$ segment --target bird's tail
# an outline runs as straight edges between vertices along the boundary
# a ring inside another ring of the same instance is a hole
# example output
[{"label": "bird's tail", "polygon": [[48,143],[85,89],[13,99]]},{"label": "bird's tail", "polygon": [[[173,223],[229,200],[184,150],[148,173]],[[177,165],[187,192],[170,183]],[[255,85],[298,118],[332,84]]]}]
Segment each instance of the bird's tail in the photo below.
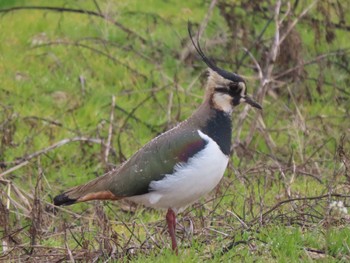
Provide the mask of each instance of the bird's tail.
[{"label": "bird's tail", "polygon": [[103,176],[97,178],[83,185],[77,186],[59,195],[54,198],[54,205],[58,206],[65,205],[71,205],[75,203],[88,201],[91,200],[116,200],[121,198],[114,195],[109,189],[112,173],[110,172]]}]

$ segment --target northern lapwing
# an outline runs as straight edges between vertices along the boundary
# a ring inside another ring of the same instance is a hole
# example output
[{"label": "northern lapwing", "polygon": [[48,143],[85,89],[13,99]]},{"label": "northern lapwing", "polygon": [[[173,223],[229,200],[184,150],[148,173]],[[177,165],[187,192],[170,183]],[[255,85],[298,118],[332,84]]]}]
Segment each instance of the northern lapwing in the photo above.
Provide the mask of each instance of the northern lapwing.
[{"label": "northern lapwing", "polygon": [[204,101],[194,113],[186,120],[182,122],[172,129],[156,137],[138,151],[118,168],[104,175],[85,184],[73,188],[54,198],[54,204],[58,206],[93,200],[115,200],[126,199],[152,208],[167,209],[166,220],[172,244],[172,248],[177,254],[177,245],[175,236],[176,214],[182,211],[188,206],[215,188],[221,179],[228,163],[231,145],[232,124],[231,119],[233,108],[244,102],[258,109],[262,109],[260,105],[247,95],[246,83],[242,77],[237,74],[219,68],[216,64],[206,57],[201,48],[197,37],[197,46],[194,41],[189,23],[188,28],[189,36],[196,50],[208,67],[209,73]]}]

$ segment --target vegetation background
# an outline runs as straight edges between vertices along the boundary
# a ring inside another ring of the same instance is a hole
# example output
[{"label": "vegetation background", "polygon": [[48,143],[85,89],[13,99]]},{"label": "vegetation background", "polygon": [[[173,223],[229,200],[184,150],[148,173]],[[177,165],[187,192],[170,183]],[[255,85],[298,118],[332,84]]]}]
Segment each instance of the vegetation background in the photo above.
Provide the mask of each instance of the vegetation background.
[{"label": "vegetation background", "polygon": [[[0,261],[31,261],[40,262],[83,261],[104,262],[110,260],[141,262],[203,261],[262,262],[350,262],[350,217],[348,209],[350,202],[350,56],[350,2],[333,0],[313,1],[299,1],[199,0],[195,1],[153,0],[146,1],[80,0],[76,1],[2,0],[0,6],[0,237]],[[232,118],[234,128],[232,154],[224,179],[213,192],[185,211],[179,218],[177,236],[180,246],[180,258],[172,254],[164,220],[164,213],[124,202],[94,202],[59,208],[52,206],[53,197],[64,190],[92,179],[117,166],[153,137],[187,118],[202,101],[206,79],[205,67],[190,45],[187,29],[189,19],[199,31],[200,41],[207,55],[224,68],[239,73],[247,79],[248,91],[265,107],[262,113],[243,105],[236,108]]]}]

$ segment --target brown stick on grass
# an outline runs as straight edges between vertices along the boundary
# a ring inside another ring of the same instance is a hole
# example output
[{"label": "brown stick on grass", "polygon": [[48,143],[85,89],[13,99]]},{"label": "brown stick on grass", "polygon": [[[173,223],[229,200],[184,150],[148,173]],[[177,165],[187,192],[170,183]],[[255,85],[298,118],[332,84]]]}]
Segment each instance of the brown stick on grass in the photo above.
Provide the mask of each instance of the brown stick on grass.
[{"label": "brown stick on grass", "polygon": [[115,97],[113,94],[112,99],[111,109],[110,118],[110,123],[108,132],[108,136],[105,150],[104,157],[105,164],[109,163],[108,162],[108,159],[111,146],[111,142],[113,133],[114,113],[115,107]]},{"label": "brown stick on grass", "polygon": [[73,142],[79,142],[77,141],[83,142],[87,142],[101,144],[107,147],[101,139],[90,138],[82,137],[74,137],[76,138],[64,139],[50,146],[33,153],[29,155],[18,158],[16,161],[12,162],[15,166],[5,171],[0,174],[0,178],[28,164],[30,160],[39,156],[47,153],[66,144]]}]

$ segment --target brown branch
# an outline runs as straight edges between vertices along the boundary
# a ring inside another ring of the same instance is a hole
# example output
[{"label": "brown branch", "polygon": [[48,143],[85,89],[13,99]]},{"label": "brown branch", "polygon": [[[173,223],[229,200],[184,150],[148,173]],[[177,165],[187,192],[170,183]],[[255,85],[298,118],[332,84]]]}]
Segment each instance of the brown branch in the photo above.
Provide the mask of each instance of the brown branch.
[{"label": "brown branch", "polygon": [[123,153],[122,152],[121,139],[121,135],[123,130],[131,117],[136,111],[139,107],[140,107],[146,102],[153,97],[151,95],[147,97],[134,107],[130,113],[128,115],[121,126],[119,130],[118,139],[117,137],[117,142],[119,150],[119,154],[120,162],[122,162],[126,159]]},{"label": "brown branch", "polygon": [[[291,24],[288,28],[285,33],[281,34],[280,29],[282,23],[288,14],[290,10],[285,13],[283,17],[279,19],[281,11],[281,1],[277,1],[275,7],[274,17],[275,25],[275,32],[272,44],[268,55],[266,64],[262,71],[263,75],[263,78],[260,78],[260,83],[259,87],[257,91],[257,101],[262,104],[262,102],[270,86],[269,84],[274,80],[273,73],[274,66],[278,55],[281,43],[283,42],[291,31],[297,24],[301,18],[305,16],[315,4],[319,0],[315,0],[306,8],[302,12]],[[263,122],[260,114],[256,114],[254,119],[251,124],[251,127],[247,136],[245,140],[245,145],[249,145],[257,128],[259,127],[259,120],[262,124]],[[244,111],[240,114],[239,118],[240,130],[244,119],[248,116],[249,109],[247,106]],[[261,124],[262,132],[264,129]],[[266,141],[267,145],[270,142]],[[238,135],[236,140],[238,142]]]},{"label": "brown branch", "polygon": [[264,27],[257,37],[255,41],[248,47],[250,48],[243,48],[245,52],[242,56],[237,63],[237,72],[240,67],[241,67],[243,62],[247,56],[248,55],[252,56],[253,55],[249,54],[252,49],[260,42],[263,36],[268,28],[270,24],[273,20],[273,17],[269,19],[268,20]]},{"label": "brown branch", "polygon": [[108,159],[110,148],[112,138],[113,130],[114,115],[115,105],[115,97],[113,94],[112,99],[112,101],[110,117],[110,122],[108,135],[105,152],[104,160],[107,165]]},{"label": "brown branch", "polygon": [[104,142],[102,140],[98,139],[82,137],[76,137],[74,138],[68,139],[64,139],[46,148],[40,150],[31,154],[17,159],[17,160],[11,163],[15,165],[15,166],[7,170],[0,174],[0,178],[7,174],[8,174],[28,164],[30,160],[39,156],[43,154],[45,154],[55,149],[71,142],[75,142],[79,141],[84,142],[89,142],[93,143],[102,144],[104,145]]},{"label": "brown branch", "polygon": [[[279,46],[285,40],[288,35],[300,20],[309,12],[318,1],[319,0],[314,0],[308,7],[304,9],[300,15],[292,22],[288,28],[284,33],[285,34],[281,35],[280,40],[278,44]],[[286,13],[285,16],[287,15]]]},{"label": "brown branch", "polygon": [[123,31],[130,35],[132,35],[139,39],[143,44],[146,44],[146,39],[142,37],[130,29],[126,27],[122,24],[114,20],[107,15],[93,11],[90,10],[78,9],[60,7],[40,6],[16,6],[18,7],[13,7],[4,9],[0,9],[0,13],[5,13],[13,12],[21,10],[44,10],[56,12],[62,12],[60,13],[67,12],[76,13],[95,16],[101,18],[114,25],[118,27]]},{"label": "brown branch", "polygon": [[281,201],[276,204],[271,208],[269,209],[260,216],[260,215],[249,222],[248,225],[252,226],[254,224],[258,221],[266,216],[284,204],[297,201],[312,200],[317,200],[331,197],[350,198],[350,195],[336,194],[327,194],[319,196],[309,197],[305,197],[293,198]]},{"label": "brown branch", "polygon": [[289,74],[294,71],[298,70],[303,67],[308,65],[316,63],[328,57],[333,56],[343,55],[349,53],[350,53],[350,48],[344,48],[346,49],[342,49],[319,55],[316,57],[302,64],[289,69],[283,72],[279,73],[276,73],[278,74],[274,76],[274,79],[278,79],[284,76]]},{"label": "brown branch", "polygon": [[138,75],[144,79],[145,80],[149,79],[147,77],[147,76],[139,72],[135,69],[131,67],[127,64],[112,56],[111,55],[100,50],[89,46],[88,45],[75,42],[63,41],[55,41],[51,42],[48,42],[34,47],[36,48],[45,46],[56,45],[72,45],[72,46],[85,48],[96,53],[106,57],[114,62],[115,64],[124,66],[126,68],[132,72],[133,73]]},{"label": "brown branch", "polygon": [[[267,58],[266,66],[262,70],[261,67],[259,72],[260,78],[260,84],[257,90],[257,101],[262,103],[263,99],[264,98],[268,88],[268,83],[270,82],[275,61],[277,57],[279,49],[280,41],[280,34],[279,30],[280,26],[280,22],[279,18],[281,6],[281,0],[276,2],[274,13],[274,17],[273,19],[275,23],[275,33],[273,42],[269,51],[269,54]],[[246,105],[244,109],[241,113],[238,118],[237,130],[237,134],[234,145],[236,146],[240,143],[239,139],[242,127],[244,121],[248,115],[250,108]],[[260,113],[257,113],[253,121],[252,121],[250,130],[245,140],[245,145],[249,145],[253,137],[253,135],[257,127]]]},{"label": "brown branch", "polygon": [[126,111],[125,109],[117,105],[116,104],[115,108],[128,116],[130,116],[129,118],[134,120],[139,123],[140,123],[150,130],[152,132],[158,134],[160,132],[151,125],[145,122],[139,118],[137,117],[131,112]]},{"label": "brown branch", "polygon": [[[309,15],[305,15],[303,19],[304,22],[305,20],[308,24],[313,25],[317,24],[318,25],[327,25],[327,27],[334,29],[334,28],[337,29],[345,31],[350,31],[350,25],[346,25],[344,20],[344,22],[341,21],[337,23],[330,21],[323,20],[308,16]],[[254,9],[255,15],[260,17],[264,19],[269,19],[269,17],[265,14],[267,14],[271,11],[267,8],[269,7],[264,7],[260,6],[258,9]],[[296,8],[294,7],[293,6],[294,14]],[[283,9],[280,13],[284,13]]]},{"label": "brown branch", "polygon": [[[201,23],[198,30],[198,39],[200,39],[204,31],[207,26],[209,20],[212,14],[213,10],[217,3],[217,0],[212,0],[208,9],[205,17]],[[184,61],[188,56],[191,53],[195,50],[192,44],[190,39],[189,38],[187,42],[185,45],[187,48],[182,51],[180,55],[180,61]]]}]

